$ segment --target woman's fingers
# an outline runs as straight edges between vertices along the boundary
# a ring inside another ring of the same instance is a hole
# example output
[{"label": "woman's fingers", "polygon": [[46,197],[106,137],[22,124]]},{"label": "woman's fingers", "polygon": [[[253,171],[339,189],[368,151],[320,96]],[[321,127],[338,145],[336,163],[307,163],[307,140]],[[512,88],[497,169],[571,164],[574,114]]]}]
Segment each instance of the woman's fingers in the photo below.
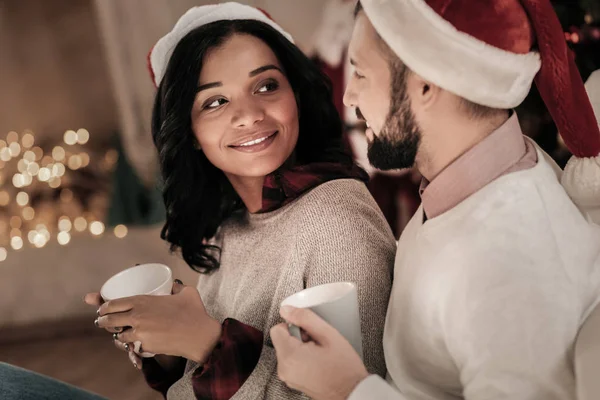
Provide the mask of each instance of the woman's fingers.
[{"label": "woman's fingers", "polygon": [[84,300],[87,304],[98,307],[103,303],[103,300],[99,293],[95,292],[93,292],[85,295]]},{"label": "woman's fingers", "polygon": [[142,365],[142,361],[141,357],[136,354],[132,351],[129,351],[128,353],[129,359],[135,368],[141,370]]},{"label": "woman's fingers", "polygon": [[114,337],[114,338],[121,341],[121,342],[128,343],[133,343],[139,340],[139,339],[134,330],[130,329],[127,329],[122,332],[112,336]]},{"label": "woman's fingers", "polygon": [[119,333],[123,331],[124,330],[123,327],[108,327],[104,329],[111,333]]},{"label": "woman's fingers", "polygon": [[115,347],[116,347],[120,350],[128,352],[133,351],[134,347],[133,343],[126,343],[122,342],[117,339],[116,338],[115,340],[113,335],[113,340]]},{"label": "woman's fingers", "polygon": [[112,328],[114,332],[123,327],[132,326],[132,318],[131,313],[127,312],[122,312],[124,313],[109,314],[98,317],[94,322],[95,326],[99,328],[103,328],[107,329]]},{"label": "woman's fingers", "polygon": [[115,346],[120,350],[127,352],[129,360],[136,369],[141,369],[142,363],[142,358],[133,352],[134,347],[133,343],[124,343],[118,340],[114,339],[113,341]]}]

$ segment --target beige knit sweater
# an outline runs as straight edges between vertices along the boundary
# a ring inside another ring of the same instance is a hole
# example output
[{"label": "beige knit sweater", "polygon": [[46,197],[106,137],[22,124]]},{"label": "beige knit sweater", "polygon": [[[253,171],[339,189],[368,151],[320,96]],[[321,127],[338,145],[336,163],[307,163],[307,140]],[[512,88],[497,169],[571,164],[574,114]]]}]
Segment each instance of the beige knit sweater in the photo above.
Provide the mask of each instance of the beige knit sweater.
[{"label": "beige knit sweater", "polygon": [[[277,377],[275,352],[270,344],[269,329],[280,321],[279,306],[284,298],[307,287],[338,281],[354,281],[358,287],[365,363],[370,372],[384,376],[386,372],[382,344],[383,328],[390,291],[396,242],[381,212],[363,183],[356,180],[344,179],[327,182],[315,188],[295,201],[275,211],[263,214],[238,213],[222,225],[218,237],[222,250],[220,268],[210,275],[199,277],[198,289],[209,313],[218,320],[233,318],[263,331],[265,342],[259,361],[253,373],[232,399],[237,400],[264,399],[305,399],[305,395],[290,390]],[[198,365],[189,361],[184,376],[169,389],[167,400],[195,400],[190,377]]]}]

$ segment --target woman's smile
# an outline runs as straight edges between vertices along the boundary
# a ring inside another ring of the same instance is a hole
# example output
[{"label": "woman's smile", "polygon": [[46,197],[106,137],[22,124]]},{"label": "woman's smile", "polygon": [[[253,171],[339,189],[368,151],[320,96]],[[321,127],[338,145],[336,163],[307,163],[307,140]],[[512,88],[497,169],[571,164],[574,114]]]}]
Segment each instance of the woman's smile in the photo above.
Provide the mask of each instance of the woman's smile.
[{"label": "woman's smile", "polygon": [[253,153],[262,151],[268,148],[273,143],[279,131],[275,131],[267,132],[263,132],[259,134],[252,135],[251,137],[244,139],[237,144],[229,145],[228,147],[241,152],[249,153]]}]

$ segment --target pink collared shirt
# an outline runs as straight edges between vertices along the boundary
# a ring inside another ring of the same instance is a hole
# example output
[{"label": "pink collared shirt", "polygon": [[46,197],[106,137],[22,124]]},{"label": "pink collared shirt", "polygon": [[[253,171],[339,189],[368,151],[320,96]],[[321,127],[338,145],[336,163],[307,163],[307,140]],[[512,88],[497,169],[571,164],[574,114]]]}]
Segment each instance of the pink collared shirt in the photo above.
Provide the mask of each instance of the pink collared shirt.
[{"label": "pink collared shirt", "polygon": [[420,193],[425,214],[428,219],[434,218],[448,211],[479,190],[497,178],[509,173],[531,168],[537,164],[537,155],[534,144],[523,135],[516,113],[513,112],[511,117],[499,128],[452,163],[430,182],[425,179],[421,181]]}]

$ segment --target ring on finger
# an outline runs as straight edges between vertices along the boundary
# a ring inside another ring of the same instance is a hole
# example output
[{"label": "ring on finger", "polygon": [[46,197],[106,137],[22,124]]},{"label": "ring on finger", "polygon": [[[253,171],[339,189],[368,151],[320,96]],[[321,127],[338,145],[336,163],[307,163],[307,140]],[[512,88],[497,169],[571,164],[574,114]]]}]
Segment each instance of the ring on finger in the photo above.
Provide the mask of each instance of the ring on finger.
[{"label": "ring on finger", "polygon": [[130,350],[130,348],[129,343],[125,343],[124,346],[125,350],[129,352]]},{"label": "ring on finger", "polygon": [[113,335],[112,335],[114,340],[118,341],[119,340],[118,335],[118,333],[113,333]]}]

